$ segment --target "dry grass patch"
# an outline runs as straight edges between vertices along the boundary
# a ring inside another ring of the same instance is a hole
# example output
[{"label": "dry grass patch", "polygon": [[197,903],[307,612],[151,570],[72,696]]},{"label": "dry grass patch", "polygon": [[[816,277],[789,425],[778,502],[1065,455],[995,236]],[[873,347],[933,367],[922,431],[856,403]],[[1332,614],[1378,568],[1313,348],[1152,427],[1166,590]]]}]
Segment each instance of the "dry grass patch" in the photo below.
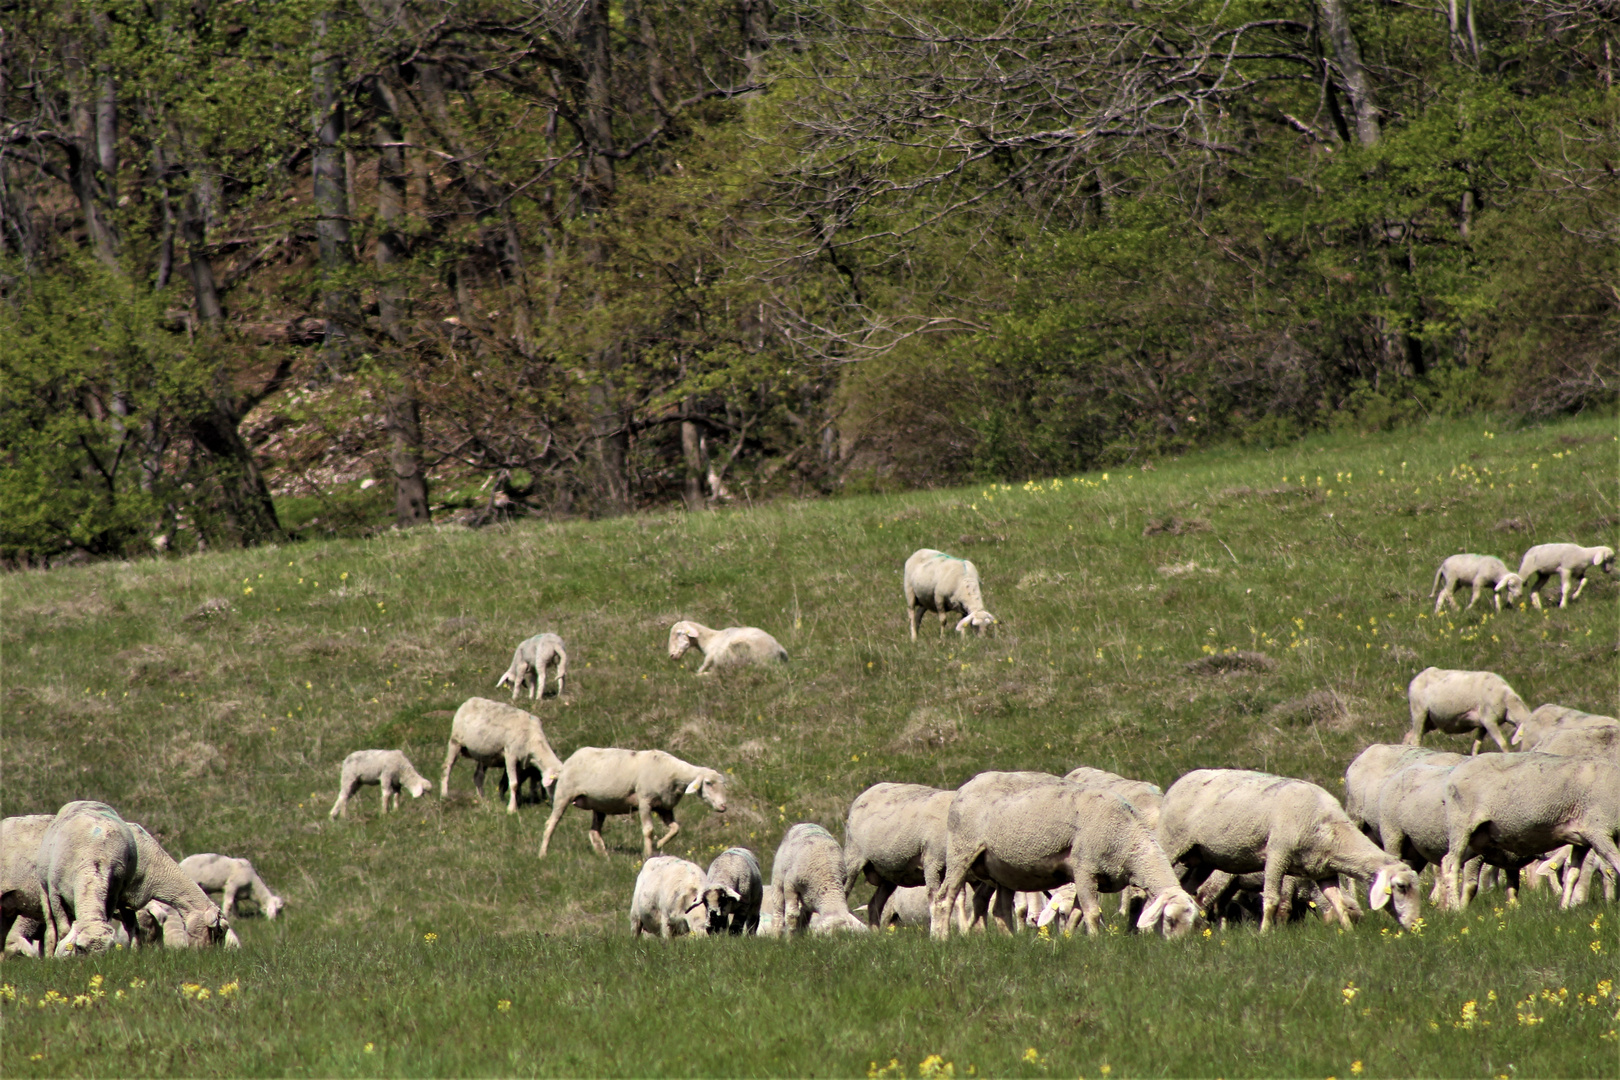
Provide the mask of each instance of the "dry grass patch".
[{"label": "dry grass patch", "polygon": [[1210,676],[1263,673],[1275,670],[1279,663],[1267,654],[1258,651],[1240,650],[1231,652],[1219,653],[1188,662],[1184,665],[1185,669],[1197,675]]}]

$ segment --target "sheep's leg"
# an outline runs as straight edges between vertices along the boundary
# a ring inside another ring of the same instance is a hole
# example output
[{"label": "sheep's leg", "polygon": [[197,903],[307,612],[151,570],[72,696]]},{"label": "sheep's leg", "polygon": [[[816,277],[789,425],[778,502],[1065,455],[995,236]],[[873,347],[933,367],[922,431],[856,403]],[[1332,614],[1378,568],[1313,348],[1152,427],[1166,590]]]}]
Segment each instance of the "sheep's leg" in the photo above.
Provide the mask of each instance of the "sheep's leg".
[{"label": "sheep's leg", "polygon": [[337,799],[329,813],[330,818],[335,819],[341,815],[346,817],[347,801],[358,787],[354,777],[345,772],[340,778],[340,788]]},{"label": "sheep's leg", "polygon": [[930,936],[943,941],[949,937],[949,922],[952,909],[964,887],[969,867],[982,852],[982,846],[955,867],[947,862],[945,873],[933,898],[930,913]]},{"label": "sheep's leg", "polygon": [[508,813],[513,814],[517,813],[518,791],[521,780],[516,757],[509,747],[504,754],[504,763],[509,786]]},{"label": "sheep's leg", "polygon": [[538,857],[543,859],[547,853],[550,840],[561,817],[570,805],[571,797],[565,797],[560,782],[558,788],[553,797],[553,807],[544,830],[539,850]]},{"label": "sheep's leg", "polygon": [[[1486,716],[1481,719],[1481,724],[1502,753],[1510,752],[1508,740],[1504,734],[1497,719]],[[1478,744],[1482,741],[1476,731],[1476,753]]]},{"label": "sheep's leg", "polygon": [[1338,883],[1335,879],[1326,879],[1315,883],[1317,888],[1330,907],[1322,913],[1324,922],[1330,924],[1336,917],[1340,924],[1347,929],[1353,927],[1354,920]]},{"label": "sheep's leg", "polygon": [[384,776],[379,785],[381,801],[381,812],[384,816],[389,812],[392,777]]},{"label": "sheep's leg", "polygon": [[644,859],[652,858],[654,851],[652,813],[650,804],[646,798],[642,797],[638,803],[638,810],[643,838],[644,854]]},{"label": "sheep's leg", "polygon": [[654,812],[660,820],[664,822],[667,827],[667,832],[656,842],[656,846],[660,851],[680,830],[679,824],[675,819],[673,810],[657,808]]},{"label": "sheep's leg", "polygon": [[880,879],[868,903],[868,916],[869,924],[875,928],[883,926],[881,918],[884,907],[888,903],[896,888],[892,883]]},{"label": "sheep's leg", "polygon": [[1570,584],[1571,576],[1569,570],[1564,568],[1560,568],[1561,594],[1559,608],[1566,608],[1570,595]]},{"label": "sheep's leg", "polygon": [[45,915],[44,924],[45,935],[41,950],[41,958],[53,958],[60,938],[68,932],[69,922],[61,898],[50,889],[41,889],[41,907]]},{"label": "sheep's leg", "polygon": [[916,641],[918,628],[921,619],[922,611],[916,604],[914,600],[908,601],[908,621],[911,641]]},{"label": "sheep's leg", "polygon": [[1260,929],[1262,933],[1268,931],[1275,922],[1280,901],[1282,882],[1285,872],[1284,860],[1275,856],[1269,856],[1265,865],[1262,895],[1262,920]]},{"label": "sheep's leg", "polygon": [[[782,885],[767,885],[764,892],[759,922],[767,927],[762,936],[773,937],[781,937],[784,932],[783,922],[785,907],[784,897],[785,891]],[[768,924],[765,922],[768,915]]]},{"label": "sheep's leg", "polygon": [[567,665],[566,654],[559,651],[557,655],[558,658],[556,676],[557,686],[557,696],[559,699],[563,696],[564,688],[564,679]]},{"label": "sheep's leg", "polygon": [[607,815],[603,812],[593,810],[589,836],[592,846],[596,853],[605,858],[609,856],[601,831]]},{"label": "sheep's leg", "polygon": [[800,921],[803,911],[801,898],[796,891],[783,887],[782,930],[784,935],[790,936],[804,929]]},{"label": "sheep's leg", "polygon": [[987,930],[993,921],[999,925],[1009,936],[1016,933],[1012,911],[1013,891],[999,886],[993,890],[989,905],[989,916],[986,921]]},{"label": "sheep's leg", "polygon": [[452,738],[448,743],[448,748],[441,775],[440,798],[446,798],[448,791],[448,783],[452,767],[457,757],[463,749],[462,744]]},{"label": "sheep's leg", "polygon": [[1482,581],[1477,578],[1472,586],[1471,597],[1470,601],[1464,610],[1471,610],[1477,602],[1481,593]]},{"label": "sheep's leg", "polygon": [[1575,590],[1570,596],[1570,600],[1578,599],[1587,582],[1588,578],[1584,573],[1579,580]]}]

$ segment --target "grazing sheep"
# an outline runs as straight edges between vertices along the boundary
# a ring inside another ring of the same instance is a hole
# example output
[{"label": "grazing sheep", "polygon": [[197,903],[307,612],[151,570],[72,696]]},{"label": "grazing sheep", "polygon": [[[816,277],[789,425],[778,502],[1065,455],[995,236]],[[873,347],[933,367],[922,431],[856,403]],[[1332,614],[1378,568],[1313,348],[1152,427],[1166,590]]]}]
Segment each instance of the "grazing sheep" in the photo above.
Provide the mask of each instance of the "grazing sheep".
[{"label": "grazing sheep", "polygon": [[1567,757],[1589,757],[1601,759],[1620,765],[1620,724],[1555,731],[1542,737],[1535,746],[1535,752]]},{"label": "grazing sheep", "polygon": [[[1420,873],[1429,864],[1438,869],[1430,903],[1445,907],[1446,899],[1443,877],[1438,871],[1448,848],[1448,839],[1444,793],[1453,769],[1468,758],[1459,757],[1458,762],[1442,763],[1425,760],[1410,764],[1391,775],[1382,787],[1376,803],[1377,833],[1383,850]],[[1474,859],[1464,871],[1471,882],[1477,878],[1481,862]]]},{"label": "grazing sheep", "polygon": [[1501,611],[1504,592],[1510,605],[1518,600],[1523,592],[1523,581],[1519,574],[1511,572],[1501,560],[1494,557],[1474,554],[1458,554],[1446,558],[1437,570],[1431,596],[1437,596],[1434,612],[1437,616],[1448,601],[1454,609],[1458,607],[1453,590],[1462,585],[1470,585],[1472,589],[1471,598],[1467,606],[1470,610],[1479,598],[1483,588],[1492,587],[1495,610]]},{"label": "grazing sheep", "polygon": [[747,848],[733,847],[723,852],[712,861],[702,883],[702,900],[707,910],[708,933],[737,935],[758,933],[763,895],[763,881],[760,866],[754,853]]},{"label": "grazing sheep", "polygon": [[634,936],[639,937],[644,933],[653,933],[663,938],[687,935],[706,936],[709,924],[702,892],[705,879],[704,871],[697,864],[676,857],[660,855],[647,859],[637,876],[630,911],[630,921]]},{"label": "grazing sheep", "polygon": [[1441,870],[1447,875],[1447,897],[1454,907],[1466,907],[1471,897],[1463,884],[1462,866],[1475,855],[1507,871],[1510,883],[1515,883],[1520,866],[1567,843],[1583,856],[1588,847],[1620,875],[1620,766],[1599,759],[1563,757],[1532,752],[1512,755],[1488,755],[1457,765],[1449,778],[1444,795],[1449,848]]},{"label": "grazing sheep", "polygon": [[1164,793],[1159,786],[1145,781],[1132,780],[1104,770],[1087,767],[1079,767],[1066,774],[1063,779],[1089,787],[1111,791],[1130,802],[1150,828],[1156,830]]},{"label": "grazing sheep", "polygon": [[[35,956],[39,956],[37,943],[43,938],[44,910],[41,905],[41,892],[36,859],[42,838],[55,815],[42,814],[8,817],[0,822],[0,939],[7,950]],[[16,928],[14,944],[12,931]]]},{"label": "grazing sheep", "polygon": [[982,634],[998,621],[984,608],[979,574],[974,564],[933,549],[923,548],[913,553],[904,564],[904,589],[911,640],[916,641],[918,626],[924,612],[935,612],[939,614],[942,637],[951,612],[961,612],[963,617],[955,626],[957,633],[964,633],[970,625]]},{"label": "grazing sheep", "polygon": [[731,627],[715,630],[692,621],[684,620],[674,624],[670,631],[668,649],[670,660],[678,660],[694,645],[702,651],[705,658],[695,674],[702,675],[719,668],[771,662],[787,662],[788,656],[784,648],[766,631],[753,627]]},{"label": "grazing sheep", "polygon": [[1490,672],[1448,670],[1430,667],[1420,672],[1409,684],[1408,694],[1412,728],[1403,741],[1407,745],[1421,745],[1422,735],[1431,728],[1450,734],[1474,734],[1472,754],[1477,754],[1486,733],[1501,750],[1508,753],[1509,743],[1500,726],[1504,718],[1516,726],[1529,718],[1530,710],[1502,677]]},{"label": "grazing sheep", "polygon": [[401,751],[372,749],[356,751],[348,755],[342,764],[338,797],[329,814],[332,819],[347,815],[347,801],[364,785],[378,785],[381,791],[382,813],[388,814],[391,802],[397,808],[402,788],[416,798],[431,790],[431,783],[421,776]]},{"label": "grazing sheep", "polygon": [[813,928],[819,935],[841,930],[866,931],[868,926],[848,909],[843,883],[844,865],[843,853],[836,839],[820,825],[799,822],[789,829],[776,851],[765,905],[770,914],[770,936],[791,935],[812,927],[812,917],[821,916]]},{"label": "grazing sheep", "polygon": [[1518,726],[1511,741],[1513,745],[1527,751],[1538,750],[1543,740],[1571,731],[1599,731],[1612,728],[1620,728],[1620,720],[1613,717],[1590,713],[1554,704],[1544,704],[1533,711],[1525,722]]},{"label": "grazing sheep", "polygon": [[[1587,570],[1592,567],[1611,574],[1615,567],[1615,550],[1607,546],[1583,547],[1572,543],[1536,545],[1524,553],[1518,572],[1535,608],[1541,608],[1540,590],[1544,582],[1556,574],[1561,580],[1560,608],[1566,607],[1569,601],[1578,597],[1585,587]],[[1574,594],[1569,591],[1572,578],[1579,582]]]},{"label": "grazing sheep", "polygon": [[[1158,926],[1166,938],[1190,932],[1199,913],[1193,898],[1183,890],[1153,834],[1134,807],[1120,796],[1042,773],[985,772],[973,778],[956,793],[947,816],[947,860],[942,882],[932,904],[931,934],[938,939],[949,937],[949,913],[970,876],[998,886],[997,913],[1010,931],[1012,892],[1050,890],[1072,881],[1076,887],[1076,906],[1066,930],[1082,919],[1090,935],[1100,932],[1099,892],[1115,892],[1134,884],[1152,897],[1136,926],[1143,930]],[[987,916],[988,892],[975,897],[975,921]]]},{"label": "grazing sheep", "polygon": [[286,902],[268,888],[249,860],[211,853],[200,853],[188,856],[179,862],[180,870],[206,893],[221,893],[221,913],[228,918],[232,915],[240,896],[245,893],[255,901],[267,919],[274,920]]},{"label": "grazing sheep", "polygon": [[[202,947],[219,944],[229,947],[239,947],[240,942],[221,910],[185,872],[161,845],[142,825],[130,822],[128,826],[134,837],[137,858],[119,897],[121,907],[132,919],[135,912],[157,901],[177,912],[185,946]],[[170,935],[165,933],[165,944],[182,944],[170,940]]]},{"label": "grazing sheep", "polygon": [[881,927],[885,905],[897,888],[925,886],[930,890],[937,889],[946,861],[946,818],[955,793],[921,785],[881,783],[864,790],[852,803],[846,819],[844,855],[844,885],[846,898],[863,876],[876,889],[867,905],[869,922]]},{"label": "grazing sheep", "polygon": [[91,801],[72,801],[62,807],[42,834],[36,857],[37,879],[45,927],[42,957],[69,956],[76,951],[104,951],[129,940],[119,915],[120,899],[138,861],[135,836],[129,825],[107,804]]},{"label": "grazing sheep", "polygon": [[1420,762],[1436,765],[1455,765],[1466,759],[1463,755],[1403,744],[1370,744],[1352,761],[1345,771],[1343,808],[1350,820],[1377,843],[1382,842],[1378,832],[1379,799],[1384,783],[1392,776],[1409,765]]},{"label": "grazing sheep", "polygon": [[[560,769],[553,794],[553,806],[539,849],[539,858],[545,858],[555,826],[570,805],[591,811],[590,843],[599,855],[607,857],[607,848],[601,836],[601,827],[608,815],[638,813],[641,821],[644,858],[650,858],[680,831],[674,817],[675,808],[685,794],[697,794],[719,814],[726,810],[725,778],[718,771],[693,765],[662,751],[585,747],[575,751]],[[668,827],[665,835],[654,843],[652,819],[655,814]]]},{"label": "grazing sheep", "polygon": [[1243,770],[1205,769],[1183,774],[1166,793],[1158,836],[1165,856],[1190,868],[1186,883],[1195,888],[1215,869],[1238,875],[1264,870],[1261,931],[1267,931],[1277,919],[1285,874],[1315,881],[1341,921],[1348,926],[1352,917],[1336,877],[1340,874],[1369,882],[1370,905],[1375,911],[1390,903],[1398,923],[1409,929],[1417,919],[1421,904],[1417,876],[1409,867],[1385,854],[1352,823],[1337,801],[1326,790],[1305,781]]},{"label": "grazing sheep", "polygon": [[545,737],[539,718],[514,706],[475,696],[464,702],[455,713],[441,777],[440,795],[447,798],[450,773],[458,757],[465,756],[475,761],[474,782],[475,797],[481,801],[484,773],[491,766],[504,767],[508,785],[508,814],[517,813],[518,789],[524,776],[532,776],[533,769],[540,769],[540,787],[549,788],[554,783],[562,764]]},{"label": "grazing sheep", "polygon": [[510,682],[512,689],[512,700],[516,700],[523,685],[532,678],[531,701],[543,698],[548,666],[556,665],[557,697],[562,697],[567,664],[567,657],[564,640],[554,633],[542,633],[520,643],[515,651],[509,668],[497,681],[497,688]]}]

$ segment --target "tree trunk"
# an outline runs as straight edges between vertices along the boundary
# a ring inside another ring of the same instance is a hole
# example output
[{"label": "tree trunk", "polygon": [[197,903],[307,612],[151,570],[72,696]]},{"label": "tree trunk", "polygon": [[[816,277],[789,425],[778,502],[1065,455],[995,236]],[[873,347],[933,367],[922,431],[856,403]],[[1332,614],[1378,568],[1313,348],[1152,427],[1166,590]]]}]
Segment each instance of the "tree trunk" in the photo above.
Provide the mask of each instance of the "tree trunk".
[{"label": "tree trunk", "polygon": [[[71,38],[66,45],[64,60],[69,71],[71,138],[64,144],[72,186],[83,215],[90,244],[98,259],[110,268],[118,270],[119,238],[110,214],[114,203],[111,193],[117,170],[116,143],[116,86],[110,76],[103,74],[92,75],[85,57],[85,43]],[[85,101],[86,89],[93,95],[93,101]]]},{"label": "tree trunk", "polygon": [[[687,511],[697,511],[705,508],[706,504],[703,493],[704,473],[700,432],[698,424],[690,419],[682,419],[680,429],[685,472],[683,498]],[[689,399],[685,409],[690,413],[692,405]]]},{"label": "tree trunk", "polygon": [[611,155],[615,148],[612,124],[611,59],[608,0],[583,0],[578,27],[579,51],[584,68],[586,109],[584,120],[587,150],[582,179],[583,202],[588,210],[599,210],[613,194],[616,184],[615,163]]},{"label": "tree trunk", "polygon": [[323,365],[330,371],[340,371],[348,367],[349,339],[355,324],[352,285],[346,280],[354,260],[349,238],[347,181],[343,149],[340,144],[347,123],[340,91],[343,64],[341,57],[327,47],[330,11],[323,11],[315,17],[313,26],[315,47],[312,57],[312,84],[316,146],[312,166],[313,194],[322,282],[323,316],[326,322],[323,346]]},{"label": "tree trunk", "polygon": [[628,454],[628,435],[619,412],[612,399],[612,390],[604,374],[591,386],[588,396],[592,416],[594,465],[597,476],[597,501],[602,515],[617,515],[628,511],[630,502],[626,469]]},{"label": "tree trunk", "polygon": [[1322,22],[1332,48],[1356,117],[1357,141],[1366,148],[1376,145],[1381,135],[1379,113],[1374,86],[1363,64],[1361,54],[1349,20],[1347,0],[1319,0]]},{"label": "tree trunk", "polygon": [[283,535],[271,495],[251,451],[239,433],[241,417],[230,390],[228,373],[222,362],[216,366],[214,385],[209,407],[191,417],[189,425],[193,440],[218,463],[215,475],[220,485],[223,515],[240,545],[246,547],[281,539]]},{"label": "tree trunk", "polygon": [[740,0],[740,11],[745,48],[744,63],[749,83],[757,85],[763,84],[765,76],[764,56],[768,48],[769,25],[774,5],[768,0]]}]

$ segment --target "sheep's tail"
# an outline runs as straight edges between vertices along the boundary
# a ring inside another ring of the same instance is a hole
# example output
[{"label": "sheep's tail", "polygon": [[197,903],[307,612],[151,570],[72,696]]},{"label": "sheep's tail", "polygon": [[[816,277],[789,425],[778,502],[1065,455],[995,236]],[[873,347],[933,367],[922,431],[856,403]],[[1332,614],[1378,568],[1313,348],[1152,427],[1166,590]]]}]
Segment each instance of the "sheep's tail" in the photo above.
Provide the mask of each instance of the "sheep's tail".
[{"label": "sheep's tail", "polygon": [[1433,598],[1438,592],[1444,573],[1444,566],[1442,565],[1436,572],[1433,585],[1431,589],[1430,598]]},{"label": "sheep's tail", "polygon": [[1516,727],[1521,726],[1530,718],[1530,711],[1521,697],[1515,692],[1510,689],[1505,694],[1506,714],[1508,719],[1514,723]]}]

